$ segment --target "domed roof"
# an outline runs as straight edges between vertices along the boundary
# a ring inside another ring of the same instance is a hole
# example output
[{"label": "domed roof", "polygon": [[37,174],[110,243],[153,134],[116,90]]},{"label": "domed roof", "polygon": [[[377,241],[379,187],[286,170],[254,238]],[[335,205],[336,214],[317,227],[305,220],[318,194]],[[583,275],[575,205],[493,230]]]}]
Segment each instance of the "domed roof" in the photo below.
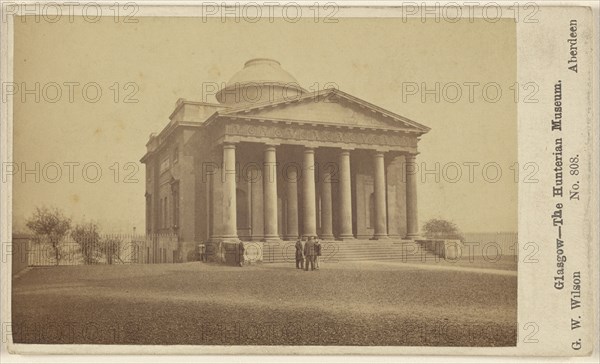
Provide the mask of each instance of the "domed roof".
[{"label": "domed roof", "polygon": [[220,90],[216,95],[218,101],[223,103],[222,91],[238,88],[239,89],[247,86],[251,86],[255,87],[259,85],[275,86],[279,86],[297,90],[301,93],[308,92],[301,87],[296,79],[289,73],[283,69],[278,61],[266,58],[256,58],[248,61],[244,64],[244,68],[236,73],[227,83],[224,89]]}]

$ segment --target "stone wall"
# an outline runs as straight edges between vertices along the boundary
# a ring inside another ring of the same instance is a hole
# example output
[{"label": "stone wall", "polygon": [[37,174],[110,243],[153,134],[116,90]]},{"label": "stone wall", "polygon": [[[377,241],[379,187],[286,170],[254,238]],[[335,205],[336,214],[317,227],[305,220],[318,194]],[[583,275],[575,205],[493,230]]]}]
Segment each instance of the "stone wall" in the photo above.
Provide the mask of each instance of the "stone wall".
[{"label": "stone wall", "polygon": [[[229,265],[237,265],[239,262],[239,247],[237,242],[226,242],[223,241],[219,242],[206,243],[207,261]],[[261,263],[263,259],[263,242],[243,242],[244,246],[244,255],[243,257],[244,265],[255,264]]]},{"label": "stone wall", "polygon": [[428,251],[432,252],[438,256],[445,259],[450,260],[460,259],[463,255],[464,251],[464,247],[463,243],[459,240],[445,239],[432,239],[428,240],[416,240],[422,247]]},{"label": "stone wall", "polygon": [[457,259],[483,258],[489,261],[495,261],[500,259],[504,256],[517,256],[519,249],[517,245],[518,238],[516,233],[502,233],[498,234],[494,233],[480,233],[478,234],[464,234],[466,239],[463,243],[459,240],[445,239],[425,239],[417,241],[423,248],[439,256],[450,260]]}]

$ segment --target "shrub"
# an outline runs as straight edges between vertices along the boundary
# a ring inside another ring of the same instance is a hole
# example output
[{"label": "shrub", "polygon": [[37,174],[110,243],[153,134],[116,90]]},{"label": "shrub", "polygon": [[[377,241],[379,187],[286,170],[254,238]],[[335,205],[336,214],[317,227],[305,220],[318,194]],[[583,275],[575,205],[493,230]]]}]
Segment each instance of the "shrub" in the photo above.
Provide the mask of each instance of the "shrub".
[{"label": "shrub", "polygon": [[424,224],[423,229],[424,234],[426,238],[435,239],[450,239],[464,241],[465,239],[456,224],[450,221],[442,219],[431,219]]}]

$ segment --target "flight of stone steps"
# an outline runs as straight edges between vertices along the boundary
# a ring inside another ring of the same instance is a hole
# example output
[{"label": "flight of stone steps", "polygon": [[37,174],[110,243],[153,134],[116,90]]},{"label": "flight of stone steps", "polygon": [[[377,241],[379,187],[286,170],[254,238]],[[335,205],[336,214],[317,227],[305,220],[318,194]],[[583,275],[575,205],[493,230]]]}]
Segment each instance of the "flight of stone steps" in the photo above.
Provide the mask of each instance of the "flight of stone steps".
[{"label": "flight of stone steps", "polygon": [[[409,262],[413,263],[438,261],[443,258],[438,257],[434,253],[427,251],[419,244],[409,240],[382,239],[380,240],[356,240],[334,241],[321,241],[322,247],[322,255],[320,258],[324,264],[346,261],[375,261],[390,260],[402,262]],[[287,241],[265,244],[263,248],[263,263],[286,263],[295,264],[295,242]]]}]

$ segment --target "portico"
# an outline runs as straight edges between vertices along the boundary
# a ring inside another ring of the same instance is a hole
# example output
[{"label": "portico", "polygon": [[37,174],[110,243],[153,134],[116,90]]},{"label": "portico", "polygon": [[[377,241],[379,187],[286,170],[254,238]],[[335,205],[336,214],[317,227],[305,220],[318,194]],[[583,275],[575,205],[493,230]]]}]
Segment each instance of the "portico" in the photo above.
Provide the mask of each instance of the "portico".
[{"label": "portico", "polygon": [[[348,239],[361,238],[384,239],[389,237],[412,238],[418,234],[417,181],[415,177],[416,137],[406,136],[403,132],[373,128],[295,123],[278,120],[232,116],[219,126],[220,137],[215,145],[223,156],[223,174],[211,174],[213,185],[223,180],[225,195],[223,226],[228,229],[221,234],[214,234],[210,239],[277,240],[294,240],[299,236],[318,236],[322,239]],[[261,213],[264,219],[244,218],[246,226],[230,224],[240,215],[252,216]],[[236,189],[242,193],[233,193],[231,165],[236,165]],[[249,166],[261,169],[261,173],[254,173],[251,181],[247,179]],[[237,205],[236,196],[243,196],[250,202]],[[398,197],[406,203],[398,205]],[[398,221],[403,215],[407,221]],[[257,193],[262,199],[256,198]]]},{"label": "portico", "polygon": [[[177,230],[183,239],[212,242],[229,241],[267,241],[294,240],[301,236],[319,236],[322,240],[383,239],[412,239],[418,236],[417,183],[416,167],[418,139],[430,129],[406,118],[336,89],[307,92],[275,61],[268,59],[250,60],[216,95],[219,105],[179,100],[168,126],[158,135],[151,136],[147,153],[142,160],[147,166],[147,202],[148,230],[156,232]],[[165,180],[178,185],[178,204],[170,204],[169,190],[162,187]],[[163,222],[171,216],[178,216],[179,221]],[[176,206],[184,211],[171,211]]]}]

